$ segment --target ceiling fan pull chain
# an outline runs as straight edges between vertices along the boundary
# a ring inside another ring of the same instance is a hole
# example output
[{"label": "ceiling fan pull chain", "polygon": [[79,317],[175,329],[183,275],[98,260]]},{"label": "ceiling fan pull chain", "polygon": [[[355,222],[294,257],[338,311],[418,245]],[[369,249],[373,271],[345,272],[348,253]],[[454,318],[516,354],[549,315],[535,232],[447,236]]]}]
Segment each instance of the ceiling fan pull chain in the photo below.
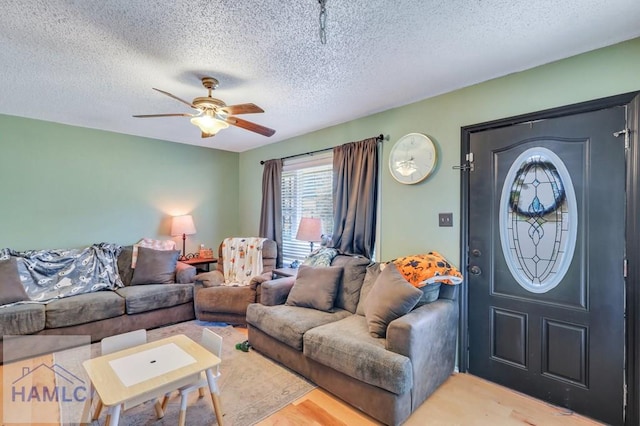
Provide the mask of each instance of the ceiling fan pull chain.
[{"label": "ceiling fan pull chain", "polygon": [[320,22],[320,40],[322,44],[326,44],[326,0],[317,0],[320,5],[319,24]]}]

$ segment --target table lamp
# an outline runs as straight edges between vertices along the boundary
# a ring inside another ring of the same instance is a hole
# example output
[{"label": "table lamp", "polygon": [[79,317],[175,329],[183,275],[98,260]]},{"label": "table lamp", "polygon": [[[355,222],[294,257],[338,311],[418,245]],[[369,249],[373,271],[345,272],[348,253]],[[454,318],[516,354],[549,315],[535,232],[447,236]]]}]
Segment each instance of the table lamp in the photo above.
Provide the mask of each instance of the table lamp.
[{"label": "table lamp", "polygon": [[178,260],[187,260],[185,249],[185,245],[186,235],[192,235],[196,233],[196,231],[192,216],[193,215],[183,215],[181,216],[174,216],[172,220],[171,231],[171,236],[182,236],[183,244],[182,254]]},{"label": "table lamp", "polygon": [[301,218],[296,237],[297,240],[307,241],[310,242],[310,249],[312,253],[313,251],[314,242],[322,242],[322,229],[321,218],[316,218],[304,217]]}]

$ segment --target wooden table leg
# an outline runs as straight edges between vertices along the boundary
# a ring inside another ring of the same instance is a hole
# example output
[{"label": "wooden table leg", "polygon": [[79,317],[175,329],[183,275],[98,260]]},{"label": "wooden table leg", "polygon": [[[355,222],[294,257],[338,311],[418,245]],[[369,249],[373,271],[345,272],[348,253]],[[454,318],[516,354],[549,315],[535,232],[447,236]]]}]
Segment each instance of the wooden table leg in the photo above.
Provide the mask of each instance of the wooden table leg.
[{"label": "wooden table leg", "polygon": [[217,393],[211,393],[211,395],[214,407],[217,422],[219,426],[223,425],[221,404]]},{"label": "wooden table leg", "polygon": [[102,409],[103,407],[102,401],[98,398],[98,400],[95,411],[93,415],[92,420],[98,420],[99,417]]},{"label": "wooden table leg", "polygon": [[218,387],[212,372],[211,369],[207,369],[206,374],[210,392],[218,426],[223,426],[223,415],[221,405],[217,391]]},{"label": "wooden table leg", "polygon": [[87,397],[84,404],[80,424],[84,425],[86,424],[87,425],[91,424],[92,420],[91,405],[92,407],[92,399],[93,398]]},{"label": "wooden table leg", "polygon": [[179,415],[179,421],[178,426],[185,426],[186,422],[186,411],[184,410],[180,410]]},{"label": "wooden table leg", "polygon": [[163,410],[161,401],[156,398],[154,401],[155,401],[154,406],[157,418],[160,419],[164,417],[164,410]]}]

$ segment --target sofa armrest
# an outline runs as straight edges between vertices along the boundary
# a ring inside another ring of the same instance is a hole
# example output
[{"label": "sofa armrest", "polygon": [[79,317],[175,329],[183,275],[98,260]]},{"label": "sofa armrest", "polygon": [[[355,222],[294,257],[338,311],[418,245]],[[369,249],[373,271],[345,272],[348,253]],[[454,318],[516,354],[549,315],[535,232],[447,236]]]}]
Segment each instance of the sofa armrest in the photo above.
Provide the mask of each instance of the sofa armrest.
[{"label": "sofa armrest", "polygon": [[268,306],[281,305],[285,303],[289,293],[295,282],[295,277],[286,277],[265,281],[261,285],[261,296],[260,303]]},{"label": "sofa armrest", "polygon": [[265,272],[260,275],[255,276],[251,279],[250,283],[251,289],[255,290],[263,283],[272,279],[272,273],[270,270],[269,272]]},{"label": "sofa armrest", "polygon": [[429,395],[453,373],[456,357],[456,349],[458,325],[458,304],[456,300],[439,299],[415,310],[391,322],[387,330],[387,349],[410,358],[413,370],[412,411],[416,409]]},{"label": "sofa armrest", "polygon": [[197,273],[197,271],[195,267],[191,265],[178,261],[176,267],[176,282],[182,284],[192,283],[195,281],[195,277]]},{"label": "sofa armrest", "polygon": [[198,274],[194,277],[196,282],[202,283],[204,287],[210,287],[219,286],[224,283],[224,276],[219,270],[213,270],[215,271],[206,272]]}]

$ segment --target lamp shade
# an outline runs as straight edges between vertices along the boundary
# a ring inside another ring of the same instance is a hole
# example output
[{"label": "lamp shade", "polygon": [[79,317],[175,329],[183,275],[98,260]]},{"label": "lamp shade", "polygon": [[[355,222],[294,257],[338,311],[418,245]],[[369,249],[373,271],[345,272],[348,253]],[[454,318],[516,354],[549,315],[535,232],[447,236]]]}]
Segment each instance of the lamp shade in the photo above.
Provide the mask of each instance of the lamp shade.
[{"label": "lamp shade", "polygon": [[299,240],[311,242],[322,242],[322,226],[320,218],[315,218],[303,217],[300,222],[296,236],[296,239]]},{"label": "lamp shade", "polygon": [[196,233],[196,229],[193,220],[192,215],[174,216],[172,220],[171,231],[171,236],[192,235]]}]

